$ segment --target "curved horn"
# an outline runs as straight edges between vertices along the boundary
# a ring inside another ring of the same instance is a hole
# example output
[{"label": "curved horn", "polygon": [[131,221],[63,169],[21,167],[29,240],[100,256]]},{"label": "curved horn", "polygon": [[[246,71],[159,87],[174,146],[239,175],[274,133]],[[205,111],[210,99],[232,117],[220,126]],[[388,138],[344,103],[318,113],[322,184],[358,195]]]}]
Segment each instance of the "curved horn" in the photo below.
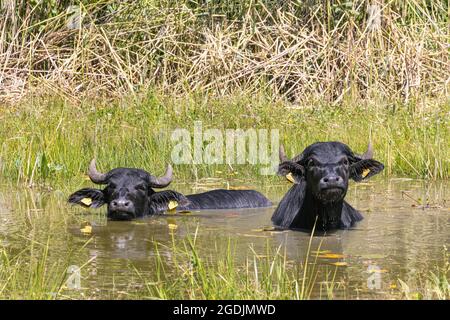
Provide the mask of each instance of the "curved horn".
[{"label": "curved horn", "polygon": [[279,157],[280,163],[287,161],[288,161],[288,158],[285,153],[284,146],[281,144],[279,148]]},{"label": "curved horn", "polygon": [[107,174],[97,171],[96,166],[96,162],[95,158],[93,158],[90,163],[88,170],[88,175],[92,182],[96,183],[97,184],[106,184],[107,176]]},{"label": "curved horn", "polygon": [[167,186],[171,183],[172,179],[173,171],[172,166],[169,164],[168,164],[165,175],[161,177],[157,177],[150,175],[150,186],[152,187],[159,188],[163,188]]},{"label": "curved horn", "polygon": [[371,141],[370,140],[368,144],[367,151],[360,157],[363,159],[372,159],[373,157],[373,149]]}]

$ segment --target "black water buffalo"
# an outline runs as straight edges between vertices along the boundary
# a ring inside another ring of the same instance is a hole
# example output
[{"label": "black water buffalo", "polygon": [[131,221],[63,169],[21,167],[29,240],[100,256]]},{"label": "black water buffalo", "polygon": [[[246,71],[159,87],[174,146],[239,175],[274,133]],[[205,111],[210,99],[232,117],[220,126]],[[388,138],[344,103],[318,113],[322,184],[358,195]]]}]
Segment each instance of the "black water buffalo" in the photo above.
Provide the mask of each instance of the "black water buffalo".
[{"label": "black water buffalo", "polygon": [[220,189],[186,196],[175,191],[167,190],[156,192],[153,188],[165,188],[172,182],[172,167],[168,165],[165,175],[158,178],[143,170],[131,168],[116,168],[106,173],[99,172],[96,168],[95,158],[89,164],[88,175],[93,183],[107,185],[103,190],[88,188],[84,188],[73,193],[69,198],[69,203],[77,204],[87,207],[97,208],[107,203],[108,208],[107,213],[109,220],[127,220],[148,215],[163,213],[175,205],[177,210],[212,209],[249,208],[272,206],[271,202],[259,192],[252,190],[226,190]]},{"label": "black water buffalo", "polygon": [[286,156],[281,145],[280,150],[280,162],[277,174],[290,177],[294,184],[280,202],[272,217],[273,224],[283,228],[312,230],[315,225],[317,230],[322,231],[337,229],[346,229],[351,227],[358,221],[363,219],[362,215],[344,200],[348,187],[349,177],[357,182],[367,179],[383,170],[384,164],[372,159],[373,153],[370,142],[367,151],[362,155],[357,155],[345,144],[338,142],[318,142],[309,146],[299,155],[290,160]]}]

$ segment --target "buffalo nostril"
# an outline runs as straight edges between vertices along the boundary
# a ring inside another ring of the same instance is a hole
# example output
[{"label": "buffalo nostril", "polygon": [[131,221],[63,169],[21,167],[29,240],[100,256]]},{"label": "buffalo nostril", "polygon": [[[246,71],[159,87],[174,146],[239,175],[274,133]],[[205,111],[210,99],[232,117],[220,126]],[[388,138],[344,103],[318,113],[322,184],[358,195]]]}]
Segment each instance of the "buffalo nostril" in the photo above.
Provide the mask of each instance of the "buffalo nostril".
[{"label": "buffalo nostril", "polygon": [[131,206],[131,201],[126,200],[122,200],[118,199],[120,200],[115,200],[111,202],[111,206],[114,208],[125,208]]},{"label": "buffalo nostril", "polygon": [[332,183],[330,184],[339,183],[343,180],[342,179],[340,176],[328,176],[323,178],[322,178],[321,182],[327,184]]}]

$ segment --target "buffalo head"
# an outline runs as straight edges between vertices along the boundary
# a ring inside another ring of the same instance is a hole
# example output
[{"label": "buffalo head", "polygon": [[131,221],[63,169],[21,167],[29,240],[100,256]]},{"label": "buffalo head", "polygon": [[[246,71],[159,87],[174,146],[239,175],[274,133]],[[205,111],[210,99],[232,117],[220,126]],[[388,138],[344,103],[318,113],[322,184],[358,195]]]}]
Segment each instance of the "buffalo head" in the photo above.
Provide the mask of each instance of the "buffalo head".
[{"label": "buffalo head", "polygon": [[143,216],[151,212],[152,200],[156,193],[152,188],[163,188],[169,185],[172,180],[172,167],[168,165],[165,175],[161,177],[156,177],[145,171],[140,169],[126,168],[116,168],[106,173],[102,173],[97,170],[95,159],[93,159],[90,164],[88,170],[88,175],[92,182],[106,186],[103,190],[98,189],[86,188],[79,190],[72,194],[69,198],[69,203],[79,204],[85,207],[90,207],[97,208],[107,203],[108,209],[108,218],[115,220],[127,220]]},{"label": "buffalo head", "polygon": [[[280,162],[278,170],[279,175],[287,176],[291,181],[298,185],[288,194],[283,199],[273,218],[274,222],[284,220],[283,227],[290,227],[294,222],[296,215],[306,215],[317,216],[325,229],[338,227],[342,211],[350,205],[342,203],[347,192],[349,180],[359,181],[367,179],[383,170],[383,164],[373,159],[372,145],[369,143],[368,150],[362,155],[355,154],[347,145],[339,142],[319,142],[306,147],[304,151],[292,159],[288,159],[281,145],[280,150]],[[282,213],[280,207],[287,206],[289,212]],[[308,223],[299,223],[304,224],[310,229],[312,219],[308,219]],[[344,223],[344,227],[350,226]]]}]

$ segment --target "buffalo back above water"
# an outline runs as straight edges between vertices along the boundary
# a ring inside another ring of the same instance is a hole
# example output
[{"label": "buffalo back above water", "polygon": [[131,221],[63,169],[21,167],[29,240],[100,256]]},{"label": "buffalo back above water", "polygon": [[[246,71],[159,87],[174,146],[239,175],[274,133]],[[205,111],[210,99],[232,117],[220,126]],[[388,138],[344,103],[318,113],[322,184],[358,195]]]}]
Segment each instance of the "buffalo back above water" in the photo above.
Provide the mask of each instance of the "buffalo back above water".
[{"label": "buffalo back above water", "polygon": [[108,208],[107,212],[108,218],[115,220],[127,220],[148,215],[162,213],[172,208],[174,203],[177,210],[224,209],[266,207],[272,205],[270,201],[259,192],[252,190],[217,190],[186,196],[178,192],[170,190],[155,191],[156,188],[164,188],[172,182],[172,167],[168,166],[165,174],[161,177],[154,176],[142,169],[126,168],[116,168],[106,173],[102,173],[97,170],[95,160],[92,160],[88,170],[88,174],[91,180],[97,184],[105,185],[104,189],[88,188],[83,188],[70,195],[68,202],[86,207],[97,208],[106,204]]}]

